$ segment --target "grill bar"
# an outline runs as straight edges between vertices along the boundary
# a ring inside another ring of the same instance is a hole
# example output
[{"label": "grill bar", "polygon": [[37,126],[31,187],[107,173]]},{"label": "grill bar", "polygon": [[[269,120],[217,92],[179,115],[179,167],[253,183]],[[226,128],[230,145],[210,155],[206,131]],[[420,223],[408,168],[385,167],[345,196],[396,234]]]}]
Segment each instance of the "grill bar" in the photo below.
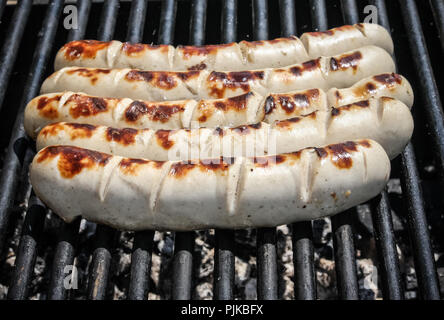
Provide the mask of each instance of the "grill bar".
[{"label": "grill bar", "polygon": [[131,259],[131,263],[130,280],[128,294],[128,300],[144,300],[148,297],[152,255],[154,231],[148,230],[150,231],[136,232],[135,234],[132,254]]},{"label": "grill bar", "polygon": [[78,0],[77,9],[78,7],[78,28],[76,29],[71,29],[68,35],[67,41],[69,42],[72,41],[82,39],[84,38],[86,30],[90,12],[92,1],[93,0]]},{"label": "grill bar", "polygon": [[235,41],[237,37],[237,0],[222,0],[222,19],[221,26],[222,38],[222,42],[226,43]]},{"label": "grill bar", "polygon": [[444,2],[441,0],[430,0],[431,5],[434,18],[439,34],[440,41],[442,50],[444,51]]},{"label": "grill bar", "polygon": [[177,232],[175,235],[175,251],[173,265],[173,278],[172,299],[177,300],[191,300],[192,276],[193,259],[194,235],[192,232]]},{"label": "grill bar", "polygon": [[63,223],[60,229],[58,243],[57,243],[52,266],[51,277],[48,292],[48,300],[64,300],[67,298],[68,292],[64,286],[64,282],[66,275],[65,270],[66,266],[74,265],[74,261],[78,238],[78,233],[81,219],[80,218],[69,224]]},{"label": "grill bar", "polygon": [[55,36],[57,30],[58,20],[60,16],[63,4],[63,0],[55,0],[50,3],[42,28],[34,55],[28,78],[26,82],[23,97],[20,103],[17,115],[15,119],[0,178],[0,253],[4,246],[4,241],[10,213],[13,205],[14,197],[19,181],[21,166],[26,150],[31,144],[27,137],[23,127],[23,112],[27,102],[37,95],[48,63]]},{"label": "grill bar", "polygon": [[147,5],[147,1],[143,0],[133,0],[131,5],[131,9],[128,24],[127,36],[126,37],[127,41],[135,43],[142,42],[143,36],[144,26],[146,17]]},{"label": "grill bar", "polygon": [[[404,299],[404,291],[401,284],[401,278],[398,255],[395,240],[390,205],[387,192],[384,190],[379,197],[372,201],[373,207],[372,219],[374,230],[374,236],[376,240],[376,245],[378,256],[378,265],[382,280],[382,292],[384,299],[399,300]],[[390,32],[390,27],[384,0],[369,1],[378,8],[378,15],[379,23]]]},{"label": "grill bar", "polygon": [[294,270],[294,293],[295,299],[302,300],[315,300],[317,296],[316,289],[316,284],[314,268],[314,258],[313,235],[312,225],[311,222],[300,222],[292,225],[293,254]]},{"label": "grill bar", "polygon": [[15,300],[22,300],[27,298],[31,281],[33,275],[34,267],[37,255],[37,243],[43,231],[43,226],[46,213],[46,209],[36,196],[31,196],[30,203],[23,226],[22,233],[15,263],[14,271],[11,280],[10,286],[8,292],[8,299]]},{"label": "grill bar", "polygon": [[4,10],[4,9],[6,5],[7,0],[1,0],[0,3],[0,18],[1,20]]},{"label": "grill bar", "polygon": [[[65,300],[68,293],[64,286],[64,280],[66,276],[65,270],[66,266],[74,264],[74,261],[78,237],[78,233],[81,219],[80,218],[69,224],[62,222],[62,225],[60,229],[58,243],[57,243],[52,267],[51,276],[48,292],[48,300]],[[84,38],[91,6],[91,0],[79,0],[78,7],[79,18],[78,19],[78,28],[70,30],[67,41],[78,40]]]},{"label": "grill bar", "polygon": [[116,234],[115,230],[103,225],[99,225],[96,230],[94,242],[94,251],[92,255],[92,260],[89,269],[88,288],[87,295],[89,300],[101,300],[105,299],[106,295],[112,256],[111,251]]},{"label": "grill bar", "polygon": [[[101,300],[105,299],[112,257],[111,252],[113,246],[113,242],[117,237],[117,231],[104,225],[98,225],[96,229],[94,244],[94,250],[92,256],[92,261],[89,270],[88,293],[88,298],[91,300]],[[110,41],[113,37],[116,24],[119,5],[119,0],[111,0],[104,2],[102,12],[100,23],[98,30],[98,39],[102,41]]]},{"label": "grill bar", "polygon": [[281,25],[281,36],[287,37],[292,35],[296,35],[296,13],[294,0],[279,0],[279,6]]},{"label": "grill bar", "polygon": [[[193,253],[195,240],[194,237],[194,232],[177,232],[175,235],[175,245],[173,263],[173,274],[172,295],[172,299],[177,300],[191,300],[193,261]],[[159,38],[159,43],[166,44],[172,44],[174,39],[175,22],[176,16],[177,2],[172,0],[167,0],[162,3],[161,14]],[[193,33],[190,36],[191,41],[195,41]],[[203,33],[205,31],[199,31]]]},{"label": "grill bar", "polygon": [[[277,258],[276,247],[276,228],[263,228],[257,230],[257,267],[258,271],[257,288],[258,299],[269,300],[274,300],[278,298]],[[266,0],[253,0],[253,30],[254,40],[264,40],[268,39],[268,9]]]},{"label": "grill bar", "polygon": [[312,27],[313,31],[316,31],[327,30],[328,26],[327,19],[327,12],[325,0],[310,0],[311,15]]},{"label": "grill bar", "polygon": [[341,0],[341,6],[343,18],[346,24],[354,24],[359,22],[359,17],[357,5],[355,0]]},{"label": "grill bar", "polygon": [[[32,0],[26,0],[19,2],[14,11],[12,19],[13,23],[8,27],[7,36],[2,47],[0,54],[0,110],[1,110],[12,70],[16,59],[18,50],[20,45],[25,28],[32,6]],[[6,0],[2,2],[3,7]],[[0,18],[2,14],[0,11]]]},{"label": "grill bar", "polygon": [[[234,298],[234,286],[235,260],[234,252],[235,242],[235,232],[231,230],[215,230],[215,249],[213,285],[213,293],[214,299],[221,300],[230,300]],[[227,43],[236,41],[237,11],[237,1],[229,0],[224,0],[223,4],[221,20],[221,29],[222,33],[221,40],[222,43]]]},{"label": "grill bar", "polygon": [[175,22],[177,5],[177,0],[164,0],[162,3],[160,22],[159,29],[159,44],[172,44],[174,39]]},{"label": "grill bar", "polygon": [[203,45],[205,41],[205,34],[206,18],[207,4],[207,0],[193,0],[191,4],[192,6],[191,12],[190,31],[190,37],[189,42],[195,45]]},{"label": "grill bar", "polygon": [[399,261],[394,236],[392,217],[390,211],[390,206],[387,192],[383,191],[378,197],[373,200],[372,220],[374,229],[374,234],[378,256],[378,274],[381,274],[382,282],[381,280],[382,287],[383,299],[398,300],[404,299],[404,293],[401,284],[401,277],[399,267]]},{"label": "grill bar", "polygon": [[[337,282],[338,294],[341,299],[354,300],[359,298],[358,293],[358,285],[356,269],[356,260],[355,253],[354,238],[352,226],[349,222],[349,215],[354,213],[350,209],[331,218],[333,233],[333,238],[335,262],[335,267],[337,278]],[[328,22],[326,13],[325,1],[313,1],[313,6],[315,11],[312,16],[314,16],[316,20],[312,20],[317,24],[316,29],[320,31],[325,31],[328,27]],[[344,17],[349,17],[352,15],[347,13],[350,8],[342,6]],[[344,21],[347,23],[353,23],[350,21]]]},{"label": "grill bar", "polygon": [[[128,292],[128,300],[144,300],[148,297],[153,243],[154,231],[148,230],[135,233],[132,251],[131,260],[130,282]],[[127,41],[135,43],[142,42],[147,9],[147,2],[144,0],[139,0],[132,2],[128,25],[127,37]]]},{"label": "grill bar", "polygon": [[[441,176],[444,163],[444,120],[441,101],[434,77],[433,72],[415,2],[410,0],[400,2],[401,10],[415,67],[419,80],[419,87],[425,104],[424,109],[428,119],[432,133],[432,137],[433,141],[436,146],[441,168]],[[422,298],[427,300],[440,298],[438,283],[433,253],[429,236],[428,225],[424,210],[408,210],[408,216],[409,226],[415,261],[415,265],[418,281],[419,290]],[[421,195],[420,186],[413,181],[407,180],[418,171],[403,169],[403,173],[406,189],[417,195]]]},{"label": "grill bar", "polygon": [[[293,224],[291,228],[292,232],[293,246],[294,280],[294,293],[295,299],[302,300],[312,300],[316,299],[316,283],[314,273],[314,253],[313,242],[312,225],[310,221],[306,222],[301,222]],[[296,26],[296,16],[294,0],[280,0],[281,34],[284,38],[297,33]]]}]

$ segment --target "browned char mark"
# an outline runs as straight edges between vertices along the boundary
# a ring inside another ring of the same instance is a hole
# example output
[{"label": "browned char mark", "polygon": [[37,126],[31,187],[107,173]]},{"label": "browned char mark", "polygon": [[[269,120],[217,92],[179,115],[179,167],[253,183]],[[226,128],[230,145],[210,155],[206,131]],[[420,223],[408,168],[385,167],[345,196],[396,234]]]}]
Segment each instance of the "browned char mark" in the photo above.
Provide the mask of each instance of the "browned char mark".
[{"label": "browned char mark", "polygon": [[313,60],[307,61],[301,64],[291,67],[289,71],[293,74],[293,75],[298,77],[303,75],[304,73],[313,71],[320,68],[320,58],[318,58]]},{"label": "browned char mark", "polygon": [[85,68],[76,68],[67,71],[66,70],[67,74],[76,74],[83,77],[89,78],[92,85],[95,85],[97,81],[100,74],[108,74],[112,71],[109,69],[103,69],[95,68],[97,69],[89,68],[91,69]]},{"label": "browned char mark", "polygon": [[355,51],[355,52],[348,54],[344,54],[338,57],[339,58],[332,57],[330,60],[330,71],[346,70],[350,68],[352,68],[354,73],[356,72],[360,61],[362,59],[362,55],[360,51]]},{"label": "browned char mark", "polygon": [[59,94],[49,98],[45,96],[40,97],[37,102],[37,109],[42,117],[49,119],[54,119],[58,118],[59,114],[58,115],[57,105],[60,100],[62,95],[60,94]]},{"label": "browned char mark", "polygon": [[135,122],[140,119],[144,115],[148,115],[151,120],[155,121],[159,121],[163,123],[168,122],[173,115],[179,112],[184,112],[184,106],[180,105],[153,104],[148,104],[142,101],[133,101],[127,108],[125,111],[125,117],[127,122]]},{"label": "browned char mark", "polygon": [[128,128],[118,129],[109,127],[106,131],[106,139],[109,141],[114,141],[121,144],[126,145],[130,145],[135,143],[135,137],[138,133],[138,130],[130,128]]},{"label": "browned char mark", "polygon": [[174,141],[169,140],[170,130],[157,130],[155,133],[157,139],[157,143],[162,147],[167,150],[171,148],[174,144]]},{"label": "browned char mark", "polygon": [[245,92],[250,91],[250,82],[257,80],[264,80],[264,71],[250,71],[228,72],[218,72],[214,71],[208,76],[207,83],[210,90],[210,95],[217,98],[224,98],[226,89],[234,90],[240,88]]},{"label": "browned char mark", "polygon": [[106,165],[111,157],[111,155],[77,147],[67,146],[50,146],[38,152],[37,162],[40,163],[44,161],[50,160],[59,155],[58,164],[57,162],[58,169],[62,177],[69,179],[80,173],[84,169],[90,169],[98,166],[102,166]]},{"label": "browned char mark", "polygon": [[307,34],[314,37],[327,36],[332,36],[337,32],[339,32],[346,31],[354,29],[354,26],[350,25],[345,25],[340,27],[339,27],[324,31],[316,32],[310,32]]},{"label": "browned char mark", "polygon": [[334,116],[338,116],[344,110],[360,109],[364,108],[368,108],[370,105],[370,101],[368,100],[364,100],[356,102],[350,104],[341,106],[337,108],[333,107],[332,107],[331,111],[331,115]]},{"label": "browned char mark", "polygon": [[128,42],[124,42],[122,46],[121,51],[128,56],[138,56],[142,55],[143,52],[150,50],[160,50],[163,54],[167,54],[168,50],[168,45],[153,45],[136,43],[134,44]]},{"label": "browned char mark", "polygon": [[69,97],[65,103],[65,105],[71,104],[69,111],[70,115],[75,119],[82,117],[86,117],[93,116],[99,113],[108,111],[108,102],[111,98],[105,98],[107,99],[97,97],[87,96],[79,94],[74,94]]},{"label": "browned char mark", "polygon": [[319,158],[325,158],[330,155],[331,162],[340,169],[348,169],[353,166],[352,153],[358,151],[358,145],[368,148],[371,146],[370,142],[367,140],[363,140],[358,142],[348,141],[343,143],[330,145],[324,148],[314,148],[315,151]]},{"label": "browned char mark", "polygon": [[94,40],[79,40],[77,41],[73,41],[68,43],[63,47],[65,59],[70,61],[81,58],[84,59],[94,59],[96,56],[98,51],[102,50],[106,48],[110,45],[110,42],[105,42]]},{"label": "browned char mark", "polygon": [[199,71],[177,72],[155,71],[150,71],[130,70],[125,77],[128,81],[141,81],[149,83],[154,86],[164,90],[170,90],[178,86],[178,80],[187,81],[199,75]]}]

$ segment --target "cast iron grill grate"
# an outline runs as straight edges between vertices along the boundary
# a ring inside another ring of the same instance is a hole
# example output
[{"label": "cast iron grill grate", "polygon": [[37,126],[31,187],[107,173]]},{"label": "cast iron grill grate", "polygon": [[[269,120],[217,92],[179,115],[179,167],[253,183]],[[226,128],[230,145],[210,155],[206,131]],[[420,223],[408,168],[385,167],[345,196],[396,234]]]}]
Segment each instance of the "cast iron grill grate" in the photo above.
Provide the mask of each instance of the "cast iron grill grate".
[{"label": "cast iron grill grate", "polygon": [[[32,193],[27,177],[27,170],[34,153],[33,144],[24,133],[22,117],[25,104],[38,94],[42,81],[52,70],[52,63],[56,50],[64,43],[75,39],[94,38],[105,41],[115,39],[136,42],[150,42],[200,45],[205,43],[232,42],[251,35],[250,40],[259,40],[301,33],[310,30],[323,30],[343,24],[358,23],[363,17],[363,8],[369,4],[378,7],[378,23],[392,31],[400,74],[406,74],[415,88],[415,116],[417,127],[413,140],[393,164],[395,173],[401,178],[405,214],[418,284],[419,297],[425,299],[440,299],[438,278],[427,219],[429,217],[422,190],[422,180],[431,178],[421,171],[425,163],[437,164],[431,175],[438,182],[443,182],[444,148],[444,121],[438,84],[442,81],[439,67],[431,68],[437,49],[425,40],[436,42],[443,29],[444,4],[439,0],[427,3],[435,12],[437,29],[424,37],[425,9],[417,6],[414,0],[387,3],[383,0],[356,1],[352,0],[329,1],[321,0],[282,0],[278,1],[256,0],[249,1],[225,0],[217,1],[218,11],[210,10],[209,0],[175,0],[153,1],[135,0],[130,3],[126,1],[110,0],[100,3],[89,0],[79,0],[76,4],[78,11],[78,29],[67,31],[63,28],[63,7],[74,1],[51,0],[45,5],[38,5],[31,0],[23,0],[7,6],[5,0],[0,3],[0,10],[3,44],[0,54],[0,117],[3,128],[1,146],[6,149],[1,159],[0,194],[0,249],[5,263],[11,230],[18,226],[21,236],[16,253],[15,266],[9,280],[8,299],[27,299],[30,293],[37,253],[44,244],[44,223],[48,210]],[[378,258],[378,270],[383,299],[403,299],[405,293],[395,239],[389,194],[385,191],[369,203]],[[357,215],[355,208],[331,218],[337,290],[337,297],[341,299],[359,299],[354,228],[352,217]],[[295,299],[316,299],[317,295],[312,222],[293,223],[294,295]],[[112,253],[120,232],[104,226],[96,226],[88,276],[87,299],[108,299],[107,288],[112,271]],[[70,224],[61,223],[52,258],[46,298],[51,299],[68,299],[69,291],[64,288],[66,266],[73,265],[78,244],[80,220]],[[235,231],[216,229],[214,249],[213,299],[234,299],[235,293]],[[257,299],[279,299],[276,228],[257,229]],[[150,278],[154,230],[134,233],[127,293],[128,299],[146,299],[150,290]],[[192,299],[195,232],[176,232],[175,237],[171,293],[172,299]],[[23,224],[17,217],[21,207],[28,208]],[[440,199],[432,198],[435,207],[440,207]],[[397,27],[389,27],[394,19]],[[25,86],[13,86],[14,81]],[[417,161],[414,149],[419,150]],[[38,36],[33,28],[40,28]],[[20,104],[11,103],[20,98]],[[250,16],[243,15],[248,9]]]}]

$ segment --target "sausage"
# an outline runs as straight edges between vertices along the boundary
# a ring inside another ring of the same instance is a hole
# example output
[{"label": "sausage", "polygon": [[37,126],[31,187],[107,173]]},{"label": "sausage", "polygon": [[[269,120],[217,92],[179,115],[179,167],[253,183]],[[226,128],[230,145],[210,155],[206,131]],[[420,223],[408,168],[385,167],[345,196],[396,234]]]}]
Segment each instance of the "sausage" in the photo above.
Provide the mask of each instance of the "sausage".
[{"label": "sausage", "polygon": [[144,71],[133,69],[98,69],[71,67],[64,68],[54,73],[45,80],[41,89],[41,94],[65,91],[83,92],[100,96],[122,98],[127,97],[133,99],[159,101],[204,98],[220,98],[236,96],[251,91],[255,91],[262,95],[267,95],[272,92],[279,93],[312,88],[326,90],[333,87],[342,88],[348,87],[365,77],[386,72],[395,72],[395,67],[392,57],[383,49],[373,46],[367,46],[354,51],[330,57],[323,57],[283,68],[233,72],[223,72],[202,70],[198,71],[177,72],[163,71]]},{"label": "sausage", "polygon": [[70,146],[50,146],[39,151],[33,160],[30,170],[30,178],[35,194],[66,222],[70,222],[79,216],[123,230],[141,230],[148,229],[181,231],[212,228],[232,228],[269,227],[332,215],[364,202],[377,195],[385,186],[390,174],[390,162],[383,148],[376,142],[369,140],[360,140],[331,145],[321,148],[310,148],[287,154],[272,156],[189,161],[167,161],[163,162],[126,158]]},{"label": "sausage", "polygon": [[234,43],[214,45],[197,46],[180,46],[176,48],[166,45],[133,44],[116,41],[105,42],[93,40],[78,40],[67,43],[57,53],[54,66],[55,70],[71,66],[95,68],[130,68],[154,71],[177,71],[200,70],[237,71],[250,69],[273,68],[282,67],[298,63],[324,55],[329,56],[334,55],[368,45],[376,45],[393,54],[393,42],[387,31],[381,26],[374,24],[357,24],[355,25],[347,25],[322,32],[311,32],[303,34],[300,39],[294,36],[272,40]]},{"label": "sausage", "polygon": [[299,90],[280,94],[270,94],[265,97],[253,91],[234,97],[218,99],[187,100],[158,102],[111,98],[105,98],[70,92],[45,94],[32,99],[26,107],[24,117],[24,127],[28,135],[35,139],[39,131],[49,123],[60,122],[79,122],[96,125],[102,125],[119,128],[126,128],[175,129],[197,127],[234,127],[263,121],[268,123],[308,114],[317,110],[327,110],[327,106],[337,107],[370,98],[386,96],[400,100],[411,108],[413,101],[413,91],[408,81],[401,75],[388,73],[366,78],[349,88],[341,89],[331,88],[327,94],[322,90],[318,89]]},{"label": "sausage", "polygon": [[300,38],[310,57],[316,57],[326,55],[334,55],[346,51],[369,45],[374,45],[385,49],[388,53],[393,54],[393,42],[391,37],[387,30],[378,24],[363,23],[352,25],[347,25],[337,28],[321,32],[308,32],[303,34]]},{"label": "sausage", "polygon": [[209,158],[247,156],[261,156],[267,154],[286,153],[312,146],[317,147],[328,144],[357,139],[371,139],[377,141],[386,151],[389,158],[393,158],[401,152],[410,139],[413,131],[413,119],[407,106],[395,99],[384,97],[377,99],[373,98],[337,108],[332,108],[328,111],[319,110],[305,116],[297,117],[269,124],[263,122],[252,125],[245,125],[234,128],[210,128],[169,130],[133,129],[129,128],[119,129],[111,127],[72,123],[57,123],[49,125],[42,129],[37,139],[37,150],[50,145],[71,145],[126,157],[142,158],[159,161],[201,159]]},{"label": "sausage", "polygon": [[404,103],[410,108],[413,106],[414,98],[413,90],[408,80],[399,74],[391,73],[385,73],[376,75],[359,81],[349,88],[340,89],[334,88],[329,89],[327,93],[329,105],[334,106],[338,106],[352,103],[361,100],[366,99],[370,96],[386,96],[395,98],[402,101]]}]

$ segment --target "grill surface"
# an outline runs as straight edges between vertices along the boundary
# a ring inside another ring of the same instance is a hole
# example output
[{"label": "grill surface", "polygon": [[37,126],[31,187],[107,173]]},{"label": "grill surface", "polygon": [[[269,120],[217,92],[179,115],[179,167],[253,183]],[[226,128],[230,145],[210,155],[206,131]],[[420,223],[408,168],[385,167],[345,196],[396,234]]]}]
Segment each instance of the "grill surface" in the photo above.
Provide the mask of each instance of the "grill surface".
[{"label": "grill surface", "polygon": [[[443,82],[441,69],[432,67],[443,52],[435,44],[438,35],[443,35],[443,1],[431,0],[427,8],[417,7],[414,0],[387,3],[383,0],[358,1],[352,0],[329,1],[317,0],[296,1],[292,0],[269,1],[265,0],[240,1],[226,0],[211,2],[204,0],[178,1],[174,0],[154,1],[135,0],[130,3],[113,0],[100,4],[87,0],[77,1],[79,29],[68,31],[62,27],[64,0],[52,0],[49,5],[33,5],[32,0],[22,0],[15,6],[4,7],[5,1],[0,1],[0,10],[3,46],[0,52],[0,118],[8,120],[2,122],[0,145],[5,149],[1,165],[0,188],[0,248],[4,265],[13,233],[21,230],[20,242],[16,250],[15,268],[10,278],[8,299],[27,299],[31,288],[37,253],[46,246],[44,222],[49,210],[32,194],[27,177],[27,170],[34,153],[33,144],[24,133],[22,118],[25,104],[38,94],[42,81],[51,71],[55,52],[65,42],[81,38],[114,39],[136,42],[154,42],[168,44],[184,44],[225,43],[244,39],[259,40],[302,33],[311,30],[324,30],[339,25],[356,23],[363,20],[363,9],[368,3],[378,7],[378,22],[392,32],[398,61],[398,71],[410,80],[415,90],[414,114],[416,127],[413,140],[393,163],[393,176],[401,179],[403,205],[392,203],[386,190],[363,207],[371,211],[382,294],[384,299],[404,299],[405,287],[398,257],[391,207],[396,206],[408,226],[408,231],[418,284],[419,297],[425,299],[440,299],[437,271],[427,219],[432,222],[432,236],[444,228],[443,218],[435,215],[443,206],[437,195],[444,185],[444,120],[438,87]],[[355,230],[357,207],[331,218],[337,290],[337,297],[341,299],[360,299],[357,273],[355,242],[358,238]],[[113,273],[112,256],[121,233],[110,228],[87,223],[88,228],[95,231],[88,274],[87,297],[91,299],[109,299],[109,280]],[[292,235],[294,271],[294,298],[299,299],[316,299],[317,295],[312,221],[289,225]],[[64,289],[65,267],[73,264],[78,250],[80,219],[70,224],[59,222],[58,233],[53,242],[54,249],[47,292],[47,299],[69,299],[69,291]],[[262,299],[279,299],[279,278],[276,228],[257,229],[257,298]],[[193,278],[197,262],[194,253],[196,232],[176,232],[175,236],[171,294],[172,299],[192,299],[195,284]],[[235,295],[235,231],[215,229],[213,299],[233,299]],[[149,291],[154,231],[135,232],[131,255],[131,265],[127,288],[127,299],[146,299]],[[431,9],[435,10],[436,29],[429,26]],[[23,224],[19,213],[27,208]],[[34,34],[23,41],[24,34]],[[13,86],[17,82],[25,86]]]}]

